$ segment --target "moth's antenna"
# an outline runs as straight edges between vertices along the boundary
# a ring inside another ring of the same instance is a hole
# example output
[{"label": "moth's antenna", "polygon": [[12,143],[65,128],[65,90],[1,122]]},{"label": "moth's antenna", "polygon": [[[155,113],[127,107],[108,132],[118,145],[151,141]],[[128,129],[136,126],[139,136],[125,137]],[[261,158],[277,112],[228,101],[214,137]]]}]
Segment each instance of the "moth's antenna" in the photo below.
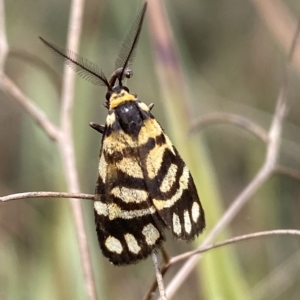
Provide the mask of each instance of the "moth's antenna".
[{"label": "moth's antenna", "polygon": [[119,68],[118,77],[116,78],[111,78],[110,82],[113,87],[116,79],[119,81],[119,85],[122,86],[122,80],[126,75],[128,65],[132,63],[135,56],[137,44],[138,44],[139,38],[143,23],[147,7],[147,2],[145,2],[140,12],[137,16],[135,22],[131,28],[124,41],[119,52],[115,65],[117,71]]},{"label": "moth's antenna", "polygon": [[69,65],[69,66],[73,68],[78,75],[86,79],[94,84],[99,85],[106,86],[109,92],[112,88],[103,72],[98,66],[87,59],[80,56],[70,50],[64,50],[47,41],[41,37],[39,37],[40,40],[60,57],[64,59]]}]

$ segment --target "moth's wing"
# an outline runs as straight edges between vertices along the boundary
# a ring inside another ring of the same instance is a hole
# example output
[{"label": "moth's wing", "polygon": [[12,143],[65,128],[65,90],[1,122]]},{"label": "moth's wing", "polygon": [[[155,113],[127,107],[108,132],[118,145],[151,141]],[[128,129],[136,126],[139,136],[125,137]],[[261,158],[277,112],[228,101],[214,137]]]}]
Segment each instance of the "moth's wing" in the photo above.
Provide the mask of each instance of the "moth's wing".
[{"label": "moth's wing", "polygon": [[[159,124],[149,112],[144,111],[144,114],[149,116],[144,120],[144,124],[139,134],[139,147],[141,162],[147,190],[151,198],[153,204],[160,216],[176,237],[185,240],[190,240],[202,232],[205,226],[205,221],[204,212],[198,195],[197,190],[190,172],[182,159]],[[142,109],[145,106],[140,105]]]},{"label": "moth's wing", "polygon": [[98,181],[96,187],[96,193],[94,206],[95,210],[95,219],[98,238],[100,246],[104,255],[115,265],[121,265],[135,263],[151,254],[152,250],[162,243],[164,236],[162,230],[164,226],[156,212],[155,208],[150,200],[149,195],[146,189],[143,175],[140,164],[140,159],[138,155],[137,144],[132,138],[121,130],[108,133],[106,129],[103,137],[102,148],[100,152],[99,171]]}]

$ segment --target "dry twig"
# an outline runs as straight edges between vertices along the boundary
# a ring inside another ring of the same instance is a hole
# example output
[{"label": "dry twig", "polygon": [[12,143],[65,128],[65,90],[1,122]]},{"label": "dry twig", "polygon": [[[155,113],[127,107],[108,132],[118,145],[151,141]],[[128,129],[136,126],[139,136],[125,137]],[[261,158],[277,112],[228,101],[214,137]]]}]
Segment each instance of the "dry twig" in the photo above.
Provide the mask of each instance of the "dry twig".
[{"label": "dry twig", "polygon": [[268,141],[268,135],[266,131],[261,127],[252,121],[242,116],[229,113],[219,112],[214,112],[216,113],[211,113],[207,115],[199,117],[199,118],[192,122],[190,128],[190,132],[194,132],[212,124],[221,123],[229,123],[244,129],[252,134],[257,137],[265,143],[269,142]]},{"label": "dry twig", "polygon": [[0,203],[8,202],[9,201],[26,199],[31,198],[74,198],[81,199],[94,200],[94,195],[81,193],[71,193],[59,192],[39,191],[35,191],[37,192],[18,193],[0,197]]},{"label": "dry twig", "polygon": [[152,259],[155,269],[156,277],[159,290],[161,300],[167,300],[167,298],[165,292],[163,280],[162,274],[159,267],[158,263],[157,254],[157,253],[154,249],[151,254]]},{"label": "dry twig", "polygon": [[169,264],[164,267],[168,267],[167,268],[174,264],[186,259],[193,255],[203,253],[208,251],[214,249],[227,245],[239,242],[256,238],[269,236],[280,235],[296,235],[300,236],[300,230],[291,229],[287,229],[285,230],[275,230],[258,232],[239,236],[232,238],[210,245],[202,247],[192,251],[187,252],[183,254],[176,256],[171,259],[170,260]]},{"label": "dry twig", "polygon": [[[195,250],[190,251],[171,258],[168,263],[163,264],[161,268],[161,273],[163,277],[166,272],[171,266],[192,256],[199,254],[221,247],[239,242],[256,238],[278,235],[296,235],[300,236],[300,230],[290,229],[284,230],[274,230],[258,232],[239,236],[232,238],[206,246],[202,246]],[[142,300],[150,300],[153,294],[157,287],[157,280],[153,282],[153,283],[148,292]]]},{"label": "dry twig", "polygon": [[[75,73],[65,64],[62,89],[62,93],[61,128],[62,132],[58,141],[64,167],[65,175],[67,179],[68,191],[78,193],[80,190],[76,166],[72,133],[72,117],[74,93]],[[95,285],[87,239],[86,229],[84,224],[83,213],[80,201],[75,199],[70,199],[75,224],[81,262],[88,298],[92,300],[97,299]],[[67,48],[71,49],[76,52],[78,48],[79,44],[81,30],[84,5],[84,0],[74,0],[71,2],[70,17],[67,41]]]},{"label": "dry twig", "polygon": [[286,167],[282,166],[276,166],[274,172],[276,173],[285,175],[291,177],[289,178],[294,178],[296,180],[300,181],[300,172],[291,168]]}]

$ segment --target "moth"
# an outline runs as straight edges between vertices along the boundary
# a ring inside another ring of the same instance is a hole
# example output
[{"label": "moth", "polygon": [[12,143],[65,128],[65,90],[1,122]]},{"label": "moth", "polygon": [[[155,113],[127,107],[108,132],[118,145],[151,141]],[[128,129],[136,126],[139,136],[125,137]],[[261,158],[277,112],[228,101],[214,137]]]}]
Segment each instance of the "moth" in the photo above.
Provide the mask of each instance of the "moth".
[{"label": "moth", "polygon": [[133,60],[140,35],[147,7],[145,2],[122,46],[116,62],[116,69],[108,80],[101,70],[94,64],[67,50],[62,50],[40,37],[43,42],[68,63],[80,75],[96,84],[104,85],[107,89],[105,105],[108,111],[105,125],[90,123],[91,127],[102,134],[101,148],[99,157],[98,178],[95,191],[94,213],[98,240],[103,253],[113,265],[123,265],[135,263],[149,256],[153,250],[159,247],[165,239],[165,230],[170,229],[176,238],[189,241],[201,233],[205,226],[204,212],[198,196],[197,190],[189,170],[166,134],[151,112],[152,104],[148,106],[143,102],[123,84],[124,78],[130,78],[133,72],[128,68]]}]

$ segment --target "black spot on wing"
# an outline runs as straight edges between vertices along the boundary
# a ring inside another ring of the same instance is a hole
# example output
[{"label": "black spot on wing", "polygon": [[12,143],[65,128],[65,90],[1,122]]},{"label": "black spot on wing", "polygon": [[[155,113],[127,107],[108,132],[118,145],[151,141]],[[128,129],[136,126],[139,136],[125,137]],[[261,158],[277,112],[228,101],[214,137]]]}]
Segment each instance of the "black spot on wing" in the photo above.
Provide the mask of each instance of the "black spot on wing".
[{"label": "black spot on wing", "polygon": [[166,142],[165,134],[163,133],[162,133],[156,137],[155,140],[156,145],[160,146],[165,144]]},{"label": "black spot on wing", "polygon": [[122,161],[123,158],[131,158],[131,159],[139,161],[140,160],[138,156],[138,151],[137,147],[127,147],[122,150],[123,151],[116,150],[111,153],[109,153],[106,151],[103,152],[103,154],[107,163],[112,164],[114,164]]}]

